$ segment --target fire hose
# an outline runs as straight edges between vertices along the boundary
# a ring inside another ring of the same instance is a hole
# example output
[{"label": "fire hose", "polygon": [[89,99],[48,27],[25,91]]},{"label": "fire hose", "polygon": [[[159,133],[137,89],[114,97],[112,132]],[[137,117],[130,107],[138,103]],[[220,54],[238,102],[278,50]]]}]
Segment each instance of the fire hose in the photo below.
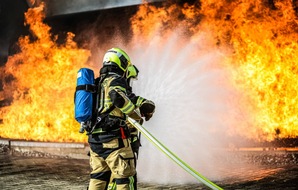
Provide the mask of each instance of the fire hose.
[{"label": "fire hose", "polygon": [[136,128],[151,142],[165,154],[175,162],[186,171],[198,180],[205,184],[207,186],[214,190],[222,190],[222,188],[218,186],[196,171],[192,168],[186,163],[182,160],[159,141],[147,130],[135,120],[129,117],[128,116],[128,121]]}]

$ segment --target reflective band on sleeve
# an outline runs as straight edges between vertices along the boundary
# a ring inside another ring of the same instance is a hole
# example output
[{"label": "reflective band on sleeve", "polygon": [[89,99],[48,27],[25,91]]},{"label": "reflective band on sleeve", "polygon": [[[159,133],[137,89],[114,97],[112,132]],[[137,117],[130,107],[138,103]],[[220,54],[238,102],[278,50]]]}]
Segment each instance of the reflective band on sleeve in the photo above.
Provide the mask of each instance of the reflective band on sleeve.
[{"label": "reflective band on sleeve", "polygon": [[222,190],[222,188],[218,186],[196,171],[192,168],[186,163],[182,160],[154,137],[149,131],[133,119],[129,117],[128,118],[128,122],[130,123],[136,128],[151,142],[165,154],[175,162],[186,171],[200,181],[210,188],[214,190]]},{"label": "reflective band on sleeve", "polygon": [[133,103],[130,101],[128,101],[126,105],[127,106],[125,106],[122,108],[119,109],[125,114],[128,114],[132,112],[133,111],[135,107]]},{"label": "reflective band on sleeve", "polygon": [[144,99],[145,98],[139,97],[138,97],[136,105],[137,107],[141,107],[140,106],[142,103]]},{"label": "reflective band on sleeve", "polygon": [[104,108],[103,112],[104,112],[110,108],[113,104],[110,98],[106,99],[104,101]]},{"label": "reflective band on sleeve", "polygon": [[126,89],[120,86],[114,86],[110,87],[110,90],[108,91],[114,90],[119,91],[120,90],[126,93]]},{"label": "reflective band on sleeve", "polygon": [[106,99],[104,102],[105,105],[112,105],[112,103],[111,99]]}]

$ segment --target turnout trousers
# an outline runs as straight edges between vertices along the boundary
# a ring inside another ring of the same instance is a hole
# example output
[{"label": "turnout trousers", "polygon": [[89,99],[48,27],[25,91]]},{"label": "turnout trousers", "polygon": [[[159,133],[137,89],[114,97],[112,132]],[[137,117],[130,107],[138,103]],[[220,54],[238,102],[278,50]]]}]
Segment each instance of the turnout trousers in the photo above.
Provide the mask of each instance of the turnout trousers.
[{"label": "turnout trousers", "polygon": [[90,176],[89,190],[103,190],[107,189],[112,176],[117,190],[134,190],[134,179],[133,177],[136,173],[135,165],[134,160],[134,154],[131,148],[131,146],[128,140],[119,138],[120,139],[114,139],[106,143],[94,144],[90,144],[90,165],[92,170]]}]

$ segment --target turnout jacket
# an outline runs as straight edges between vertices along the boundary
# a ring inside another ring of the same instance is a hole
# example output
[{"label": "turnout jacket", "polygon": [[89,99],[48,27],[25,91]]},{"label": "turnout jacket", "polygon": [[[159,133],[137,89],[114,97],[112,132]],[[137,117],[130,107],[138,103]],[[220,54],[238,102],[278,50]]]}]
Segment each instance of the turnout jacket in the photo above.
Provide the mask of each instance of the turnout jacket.
[{"label": "turnout jacket", "polygon": [[103,113],[108,112],[113,105],[114,107],[115,108],[111,110],[109,114],[111,116],[122,118],[124,120],[126,119],[126,115],[130,113],[134,110],[135,106],[129,98],[127,92],[128,86],[126,80],[122,77],[118,75],[111,75],[107,77],[106,77],[102,83],[102,88],[104,91],[104,101],[103,110],[100,112]]},{"label": "turnout jacket", "polygon": [[[119,75],[115,73],[108,73],[105,77],[101,84],[101,91],[100,93],[104,96],[100,98],[104,101],[99,101],[99,107],[103,107],[99,114],[100,115],[106,115],[102,119],[101,124],[95,127],[94,131],[89,135],[88,142],[91,143],[98,143],[107,142],[115,138],[119,138],[121,134],[120,131],[120,126],[124,124],[126,128],[126,124],[125,122],[127,115],[131,113],[135,108],[135,106],[128,96],[127,92],[129,88],[126,79]],[[113,123],[112,121],[118,121]]]}]

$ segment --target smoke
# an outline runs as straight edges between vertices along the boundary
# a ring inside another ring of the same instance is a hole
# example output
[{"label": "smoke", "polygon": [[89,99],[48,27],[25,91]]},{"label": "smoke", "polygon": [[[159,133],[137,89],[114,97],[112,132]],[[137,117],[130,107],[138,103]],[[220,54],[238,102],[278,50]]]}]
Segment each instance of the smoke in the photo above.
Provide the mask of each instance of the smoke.
[{"label": "smoke", "polygon": [[84,12],[94,11],[108,9],[119,7],[123,7],[141,4],[143,0],[123,1],[119,0],[109,1],[88,0],[67,0],[69,1],[54,0],[48,1],[50,0],[45,0],[46,3],[48,8],[48,12],[47,14],[51,16],[60,15],[70,14]]},{"label": "smoke", "polygon": [[23,20],[23,15],[27,8],[27,4],[23,1],[21,2],[17,0],[1,0],[0,5],[0,29],[1,27],[0,34],[0,66],[3,66],[7,60],[7,58],[10,54],[15,53],[15,48],[11,45],[16,42],[19,35],[21,35],[24,33]]}]

